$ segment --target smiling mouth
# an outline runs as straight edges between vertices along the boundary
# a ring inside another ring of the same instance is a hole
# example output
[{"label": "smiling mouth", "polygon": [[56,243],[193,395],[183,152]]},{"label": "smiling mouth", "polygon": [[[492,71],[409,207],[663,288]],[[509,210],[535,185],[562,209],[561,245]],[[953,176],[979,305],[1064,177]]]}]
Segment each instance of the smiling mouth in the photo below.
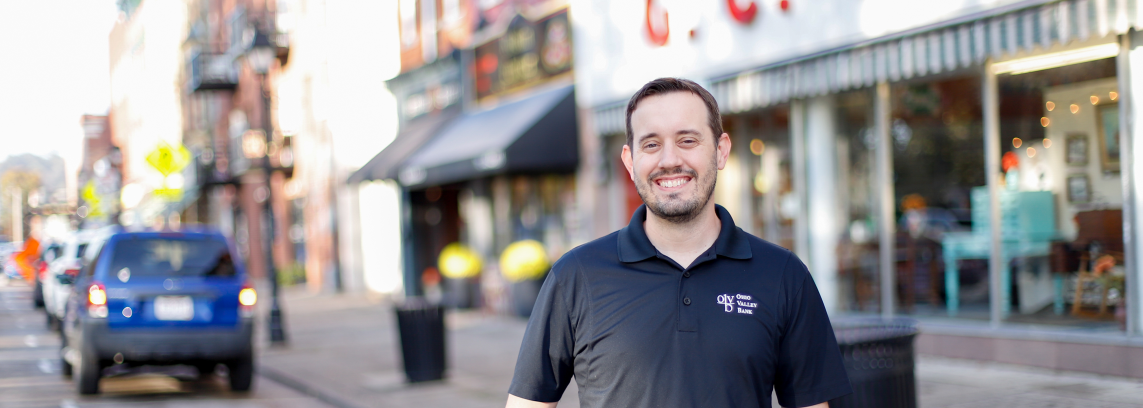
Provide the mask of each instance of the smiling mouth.
[{"label": "smiling mouth", "polygon": [[669,189],[678,187],[684,185],[692,179],[689,177],[681,177],[683,178],[662,179],[655,182],[661,187]]}]

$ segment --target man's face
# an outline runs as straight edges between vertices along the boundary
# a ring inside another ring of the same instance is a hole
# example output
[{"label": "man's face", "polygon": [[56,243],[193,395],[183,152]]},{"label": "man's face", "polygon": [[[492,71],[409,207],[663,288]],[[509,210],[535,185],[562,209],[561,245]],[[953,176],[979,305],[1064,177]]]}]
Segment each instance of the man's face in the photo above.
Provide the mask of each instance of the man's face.
[{"label": "man's face", "polygon": [[720,134],[717,145],[709,127],[706,107],[701,98],[689,92],[672,92],[648,97],[639,102],[631,117],[632,133],[632,146],[623,146],[622,159],[642,199],[653,214],[669,222],[682,223],[692,220],[707,207],[714,190],[718,170],[724,168],[731,146],[729,135]]}]

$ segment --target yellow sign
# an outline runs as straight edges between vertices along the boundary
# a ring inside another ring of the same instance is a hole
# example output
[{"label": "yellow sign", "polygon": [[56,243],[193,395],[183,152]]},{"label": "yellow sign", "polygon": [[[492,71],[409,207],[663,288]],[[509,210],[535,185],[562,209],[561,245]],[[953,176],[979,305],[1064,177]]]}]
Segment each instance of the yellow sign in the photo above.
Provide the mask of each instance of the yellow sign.
[{"label": "yellow sign", "polygon": [[162,175],[166,176],[180,171],[190,163],[191,158],[190,153],[184,146],[180,144],[173,146],[165,142],[160,142],[159,146],[146,156],[146,161]]},{"label": "yellow sign", "polygon": [[81,198],[88,204],[89,208],[88,216],[99,216],[103,215],[101,207],[101,200],[99,196],[96,192],[94,182],[89,180],[82,189],[81,194]]}]

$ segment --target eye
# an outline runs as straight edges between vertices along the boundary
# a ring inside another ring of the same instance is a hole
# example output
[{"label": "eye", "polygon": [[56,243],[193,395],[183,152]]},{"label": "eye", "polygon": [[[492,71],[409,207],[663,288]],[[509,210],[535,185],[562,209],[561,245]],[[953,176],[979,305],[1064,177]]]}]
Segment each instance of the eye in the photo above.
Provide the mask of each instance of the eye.
[{"label": "eye", "polygon": [[693,146],[698,144],[697,140],[693,138],[687,138],[680,140],[679,144],[683,146]]},{"label": "eye", "polygon": [[643,145],[643,150],[651,150],[655,149],[659,147],[659,144],[656,142],[649,142]]}]

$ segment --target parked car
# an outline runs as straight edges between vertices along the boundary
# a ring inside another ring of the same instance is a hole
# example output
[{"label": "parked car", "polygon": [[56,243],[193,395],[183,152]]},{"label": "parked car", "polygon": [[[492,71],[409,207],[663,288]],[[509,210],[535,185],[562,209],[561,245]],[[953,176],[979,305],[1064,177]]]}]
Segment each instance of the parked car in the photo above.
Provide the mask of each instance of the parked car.
[{"label": "parked car", "polygon": [[56,243],[49,243],[42,246],[39,256],[33,264],[35,269],[34,280],[33,303],[36,308],[45,307],[45,303],[43,281],[49,278],[49,263],[59,255],[61,249],[61,245]]},{"label": "parked car", "polygon": [[72,290],[71,283],[81,270],[85,252],[95,239],[104,240],[111,234],[118,231],[118,227],[109,227],[98,230],[86,230],[76,231],[66,238],[61,245],[60,254],[48,264],[48,277],[42,280],[43,286],[42,295],[44,299],[48,327],[56,327],[64,315],[67,302]]},{"label": "parked car", "polygon": [[254,308],[257,296],[233,248],[219,232],[201,230],[174,232],[118,232],[110,235],[99,251],[86,251],[84,268],[76,279],[68,304],[63,327],[62,364],[65,375],[73,375],[80,394],[97,394],[103,370],[112,365],[123,365],[127,369],[143,365],[192,365],[203,375],[212,374],[218,364],[227,365],[231,390],[244,392],[251,387],[254,361],[252,342]]}]

